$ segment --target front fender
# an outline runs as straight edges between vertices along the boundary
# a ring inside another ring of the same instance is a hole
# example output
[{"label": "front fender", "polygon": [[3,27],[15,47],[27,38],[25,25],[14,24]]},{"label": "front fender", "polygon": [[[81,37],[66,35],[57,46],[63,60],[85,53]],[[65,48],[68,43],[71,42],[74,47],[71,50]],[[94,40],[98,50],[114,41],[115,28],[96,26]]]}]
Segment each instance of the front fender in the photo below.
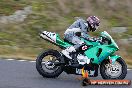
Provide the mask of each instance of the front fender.
[{"label": "front fender", "polygon": [[113,62],[111,63],[114,64],[116,60],[120,58],[122,56],[116,55],[111,55],[109,59]]}]

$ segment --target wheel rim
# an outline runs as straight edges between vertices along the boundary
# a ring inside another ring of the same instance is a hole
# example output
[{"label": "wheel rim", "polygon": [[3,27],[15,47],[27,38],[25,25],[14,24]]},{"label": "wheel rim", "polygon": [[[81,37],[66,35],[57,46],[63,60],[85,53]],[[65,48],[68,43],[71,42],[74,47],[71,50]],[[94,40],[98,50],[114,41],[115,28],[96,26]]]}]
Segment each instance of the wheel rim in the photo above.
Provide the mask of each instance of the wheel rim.
[{"label": "wheel rim", "polygon": [[120,63],[116,61],[114,64],[111,64],[109,63],[105,65],[106,69],[105,71],[106,75],[111,77],[112,78],[116,78],[120,76],[122,72],[122,67]]},{"label": "wheel rim", "polygon": [[48,55],[43,58],[41,63],[42,69],[49,73],[51,73],[57,70],[59,66],[55,66],[54,63],[54,62],[58,62],[57,58],[55,56],[51,55]]}]

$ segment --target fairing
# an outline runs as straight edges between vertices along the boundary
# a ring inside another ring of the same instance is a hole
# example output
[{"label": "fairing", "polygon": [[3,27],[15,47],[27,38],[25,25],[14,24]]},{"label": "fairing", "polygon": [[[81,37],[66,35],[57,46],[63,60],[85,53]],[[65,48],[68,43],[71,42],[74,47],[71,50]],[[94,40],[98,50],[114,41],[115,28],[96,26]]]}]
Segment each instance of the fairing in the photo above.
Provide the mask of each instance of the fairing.
[{"label": "fairing", "polygon": [[[100,36],[103,37],[108,38],[111,42],[111,44],[106,44],[102,45],[98,42],[91,42],[86,40],[82,38],[83,41],[88,45],[94,46],[90,48],[83,53],[90,59],[92,59],[92,63],[99,64],[105,59],[108,59],[108,56],[112,57],[110,58],[114,64],[115,61],[117,61],[115,60],[121,56],[112,55],[116,52],[114,51],[117,51],[119,49],[117,45],[111,36],[110,36],[106,31],[102,32]],[[70,46],[72,46],[72,45],[62,40],[58,34],[56,34],[56,43],[55,41],[56,45],[58,45],[60,47],[66,48]]]}]

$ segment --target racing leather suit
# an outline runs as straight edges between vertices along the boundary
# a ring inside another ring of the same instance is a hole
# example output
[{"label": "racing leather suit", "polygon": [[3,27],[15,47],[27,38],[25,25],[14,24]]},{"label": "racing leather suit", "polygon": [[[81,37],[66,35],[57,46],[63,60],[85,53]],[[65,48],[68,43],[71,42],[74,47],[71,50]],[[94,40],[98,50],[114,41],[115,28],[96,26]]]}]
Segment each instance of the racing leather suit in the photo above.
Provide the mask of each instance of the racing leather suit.
[{"label": "racing leather suit", "polygon": [[83,44],[84,44],[84,40],[83,42],[80,38],[82,37],[90,41],[100,41],[100,39],[91,37],[88,35],[89,29],[88,31],[89,27],[86,21],[82,19],[78,19],[65,31],[64,36],[65,39],[74,44],[74,48],[77,49]]}]

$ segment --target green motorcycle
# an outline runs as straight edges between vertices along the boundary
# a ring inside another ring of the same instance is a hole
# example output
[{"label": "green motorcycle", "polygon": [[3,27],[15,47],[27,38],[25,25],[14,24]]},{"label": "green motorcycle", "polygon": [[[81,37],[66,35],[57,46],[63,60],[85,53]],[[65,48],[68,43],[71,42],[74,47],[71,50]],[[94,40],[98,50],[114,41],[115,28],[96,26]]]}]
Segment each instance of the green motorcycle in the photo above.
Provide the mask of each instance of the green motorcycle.
[{"label": "green motorcycle", "polygon": [[[82,75],[81,69],[84,67],[84,70],[88,72],[89,73],[89,77],[97,77],[98,75],[98,70],[100,67],[100,73],[103,79],[123,79],[126,77],[127,71],[127,66],[125,62],[121,57],[122,56],[115,55],[115,52],[119,50],[118,46],[110,35],[105,31],[103,32],[101,32],[100,36],[103,40],[103,43],[97,42],[92,42],[87,40],[83,38],[81,38],[85,43],[86,45],[80,48],[81,49],[77,52],[72,53],[71,56],[72,57],[74,61],[78,63],[78,65],[75,65],[70,63],[68,58],[66,57],[60,52],[56,50],[51,49],[44,51],[37,57],[36,62],[36,68],[37,70],[43,77],[52,78],[58,77],[63,71],[67,73],[67,74],[71,74]],[[40,34],[40,37],[47,41],[51,42],[51,43],[56,45],[62,49],[64,49],[73,45],[73,44],[65,40],[62,40],[59,35],[60,34],[45,31]],[[86,63],[89,62],[89,64]]]}]

